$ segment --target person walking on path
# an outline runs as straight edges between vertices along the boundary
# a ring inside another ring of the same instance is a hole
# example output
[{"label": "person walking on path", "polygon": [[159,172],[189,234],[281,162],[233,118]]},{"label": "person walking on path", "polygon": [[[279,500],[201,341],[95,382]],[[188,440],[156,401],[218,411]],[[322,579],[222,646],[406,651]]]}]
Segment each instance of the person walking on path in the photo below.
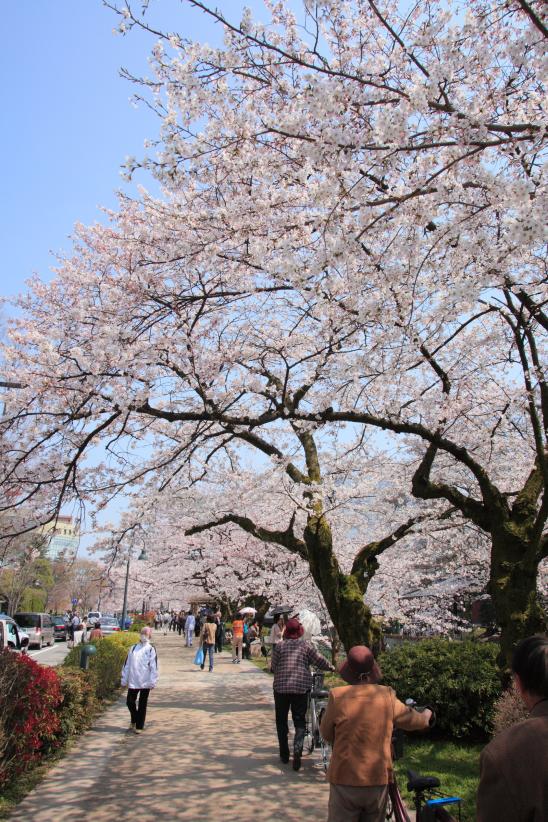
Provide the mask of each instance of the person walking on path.
[{"label": "person walking on path", "polygon": [[131,718],[130,729],[138,734],[142,732],[145,723],[149,693],[156,686],[158,679],[158,666],[156,649],[150,642],[151,628],[147,626],[141,630],[140,642],[132,646],[129,651],[122,671],[121,680],[122,687],[128,687],[127,704]]},{"label": "person walking on path", "polygon": [[485,747],[480,756],[480,779],[477,797],[477,822],[545,822],[548,818],[548,637],[537,635],[523,640],[516,646],[511,663],[515,684],[522,700],[530,713],[528,718],[502,731]]},{"label": "person walking on path", "polygon": [[272,626],[270,633],[270,642],[272,646],[282,641],[284,633],[284,617],[280,614],[275,621]]},{"label": "person walking on path", "polygon": [[190,611],[186,618],[185,627],[186,647],[192,647],[194,634],[195,624],[195,615]]},{"label": "person walking on path", "polygon": [[201,630],[200,640],[203,648],[204,658],[200,667],[203,670],[205,666],[207,654],[209,656],[209,671],[212,672],[214,665],[214,655],[216,631],[217,626],[213,616],[209,615]]},{"label": "person walking on path", "polygon": [[363,819],[373,822],[384,822],[392,769],[391,741],[393,726],[408,731],[428,728],[433,715],[429,709],[419,712],[400,702],[391,688],[377,684],[382,676],[371,650],[364,645],[351,648],[339,672],[348,685],[334,688],[330,691],[328,704],[320,725],[320,733],[326,741],[334,746],[327,774],[330,785],[328,822],[359,822]]},{"label": "person walking on path", "polygon": [[103,631],[102,633],[100,622],[96,622],[95,625],[91,631],[89,637],[89,641],[99,640],[103,638]]},{"label": "person walking on path", "polygon": [[233,617],[232,632],[232,647],[233,655],[232,662],[239,664],[243,649],[244,628],[244,624],[240,614],[238,613]]},{"label": "person walking on path", "polygon": [[225,628],[223,620],[221,615],[219,614],[216,618],[215,650],[215,653],[222,653],[225,640]]},{"label": "person walking on path", "polygon": [[293,757],[293,770],[300,770],[305,731],[305,719],[309,692],[312,686],[311,665],[326,671],[336,670],[321,653],[309,642],[303,639],[304,629],[301,623],[296,619],[289,619],[286,625],[283,641],[275,645],[272,650],[271,670],[274,674],[273,688],[274,692],[276,726],[278,738],[280,759],[286,764],[289,760],[288,731],[288,715],[290,707],[295,730]]}]

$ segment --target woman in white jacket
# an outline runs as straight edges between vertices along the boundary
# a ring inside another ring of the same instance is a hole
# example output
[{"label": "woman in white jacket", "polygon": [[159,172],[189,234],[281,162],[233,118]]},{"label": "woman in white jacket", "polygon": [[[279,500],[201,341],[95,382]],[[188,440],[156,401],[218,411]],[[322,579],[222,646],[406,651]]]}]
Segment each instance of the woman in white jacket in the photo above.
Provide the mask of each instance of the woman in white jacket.
[{"label": "woman in white jacket", "polygon": [[156,649],[150,644],[151,627],[144,627],[141,631],[140,642],[130,648],[122,672],[121,683],[123,687],[128,687],[127,704],[131,717],[130,729],[139,734],[144,728],[149,692],[156,686],[158,678],[158,666]]}]

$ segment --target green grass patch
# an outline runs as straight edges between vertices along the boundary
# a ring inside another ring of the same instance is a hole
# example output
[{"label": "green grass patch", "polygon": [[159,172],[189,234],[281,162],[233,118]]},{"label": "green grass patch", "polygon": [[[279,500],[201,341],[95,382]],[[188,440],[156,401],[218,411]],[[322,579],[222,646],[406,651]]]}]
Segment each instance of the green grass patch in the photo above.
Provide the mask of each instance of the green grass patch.
[{"label": "green grass patch", "polygon": [[441,780],[441,792],[462,797],[462,822],[473,822],[475,818],[475,806],[479,775],[479,755],[484,745],[454,741],[436,740],[406,736],[403,758],[395,763],[399,787],[407,806],[412,807],[412,795],[406,791],[407,777],[406,770],[410,768],[424,775],[435,776]]}]

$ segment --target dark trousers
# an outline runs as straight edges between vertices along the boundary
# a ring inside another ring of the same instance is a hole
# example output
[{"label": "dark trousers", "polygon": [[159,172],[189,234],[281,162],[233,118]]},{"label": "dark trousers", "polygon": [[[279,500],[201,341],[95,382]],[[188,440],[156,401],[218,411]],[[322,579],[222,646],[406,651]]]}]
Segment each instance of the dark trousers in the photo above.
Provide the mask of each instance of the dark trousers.
[{"label": "dark trousers", "polygon": [[218,638],[216,635],[215,642],[215,653],[219,653],[222,652],[223,648],[223,640],[222,636]]},{"label": "dark trousers", "polygon": [[305,720],[308,702],[308,693],[302,693],[295,694],[287,693],[282,693],[274,691],[276,726],[279,744],[280,756],[289,755],[288,738],[288,716],[290,708],[295,729],[295,746],[302,750],[302,746],[306,724]]},{"label": "dark trousers", "polygon": [[[150,689],[146,688],[140,689],[133,689],[129,688],[127,695],[127,703],[126,703],[131,715],[131,722],[135,724],[137,729],[143,729],[145,722],[148,698]],[[138,705],[137,703],[137,699],[139,696]]]}]

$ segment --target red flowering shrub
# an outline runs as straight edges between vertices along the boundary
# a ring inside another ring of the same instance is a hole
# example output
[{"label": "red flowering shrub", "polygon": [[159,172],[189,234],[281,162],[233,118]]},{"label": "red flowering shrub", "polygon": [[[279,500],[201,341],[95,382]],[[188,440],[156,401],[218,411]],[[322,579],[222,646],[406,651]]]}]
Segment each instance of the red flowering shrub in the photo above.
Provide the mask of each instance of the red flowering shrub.
[{"label": "red flowering shrub", "polygon": [[20,772],[44,753],[60,745],[59,733],[61,728],[59,709],[63,698],[59,678],[54,669],[41,666],[28,656],[14,654],[11,650],[5,650],[0,653],[0,783],[8,778],[10,774]]}]

